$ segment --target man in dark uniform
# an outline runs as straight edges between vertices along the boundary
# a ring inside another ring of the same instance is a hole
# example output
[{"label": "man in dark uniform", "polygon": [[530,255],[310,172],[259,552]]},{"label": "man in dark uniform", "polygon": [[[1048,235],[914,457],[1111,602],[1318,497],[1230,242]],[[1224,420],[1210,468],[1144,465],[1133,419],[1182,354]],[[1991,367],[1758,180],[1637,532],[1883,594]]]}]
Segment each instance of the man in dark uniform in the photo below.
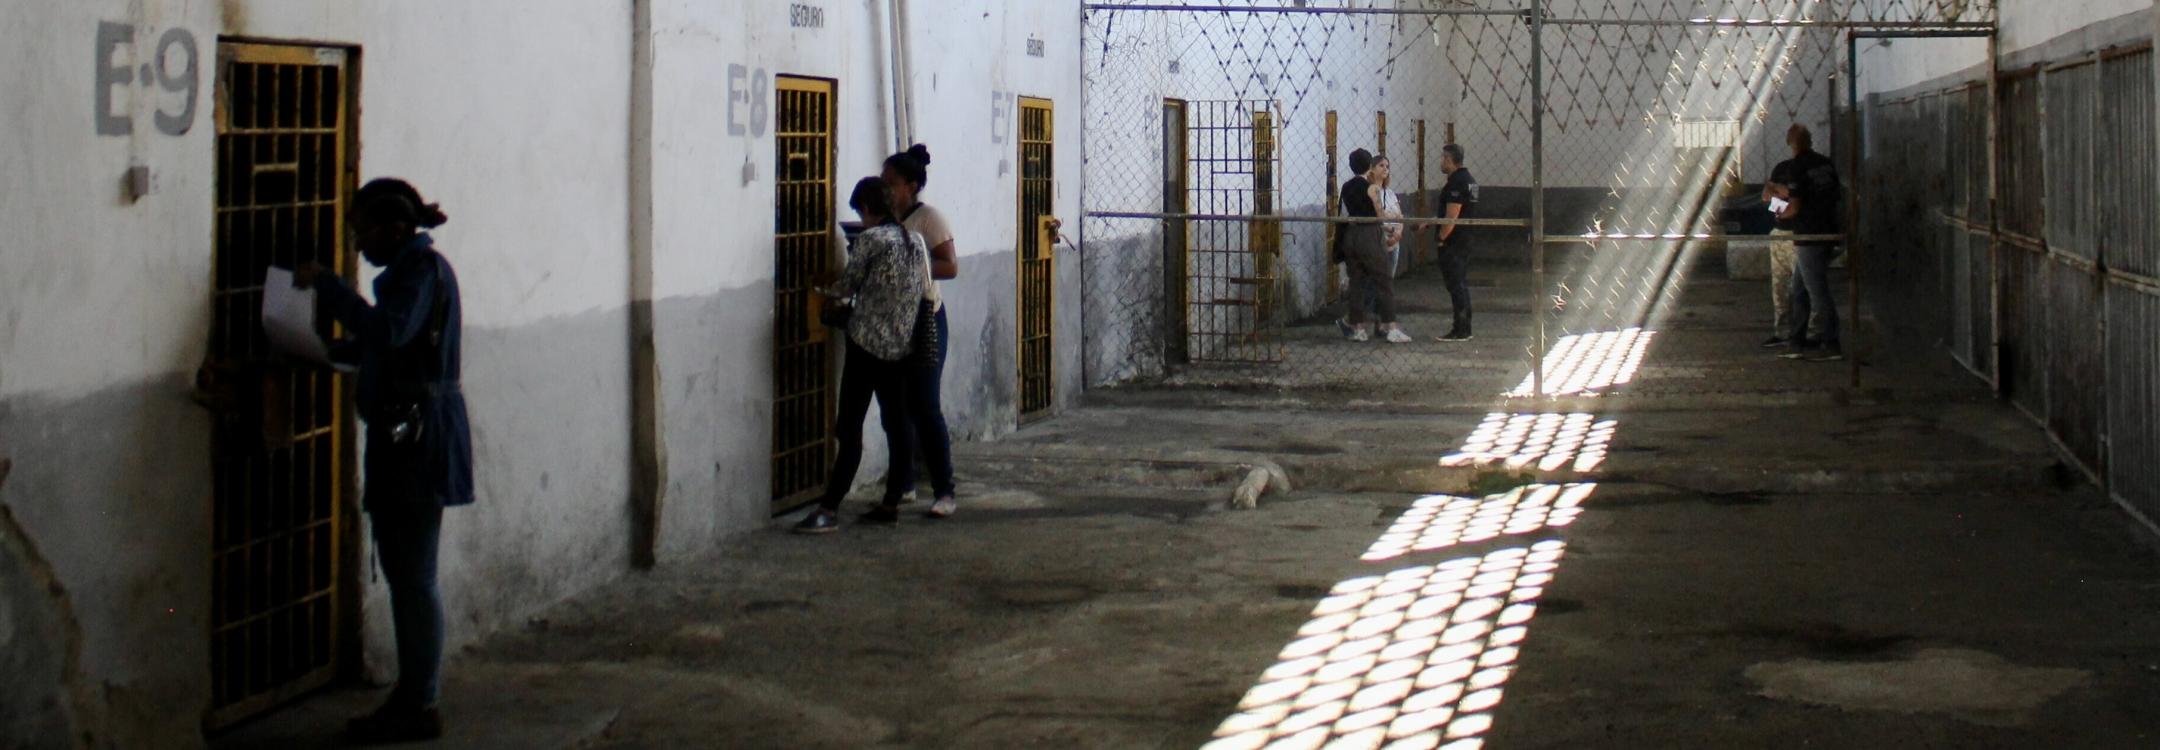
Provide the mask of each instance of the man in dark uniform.
[{"label": "man in dark uniform", "polygon": [[[1842,186],[1833,160],[1812,150],[1812,133],[1807,127],[1796,124],[1788,130],[1787,140],[1795,156],[1775,167],[1768,191],[1788,202],[1777,217],[1799,235],[1838,235],[1842,230],[1841,216]],[[1786,338],[1791,350],[1780,357],[1813,361],[1834,361],[1844,359],[1839,336],[1839,318],[1829,279],[1829,266],[1838,249],[1835,242],[1796,242],[1790,296],[1792,313]],[[1808,338],[1811,328],[1816,338]]]},{"label": "man in dark uniform", "polygon": [[[1472,308],[1467,276],[1469,260],[1473,250],[1471,236],[1466,227],[1449,224],[1441,227],[1439,237],[1440,248],[1438,258],[1453,310],[1453,326],[1441,341],[1466,341],[1472,338]],[[1448,176],[1441,197],[1446,219],[1472,218],[1479,200],[1480,187],[1466,166],[1463,148],[1455,143],[1443,146],[1441,169]]]}]

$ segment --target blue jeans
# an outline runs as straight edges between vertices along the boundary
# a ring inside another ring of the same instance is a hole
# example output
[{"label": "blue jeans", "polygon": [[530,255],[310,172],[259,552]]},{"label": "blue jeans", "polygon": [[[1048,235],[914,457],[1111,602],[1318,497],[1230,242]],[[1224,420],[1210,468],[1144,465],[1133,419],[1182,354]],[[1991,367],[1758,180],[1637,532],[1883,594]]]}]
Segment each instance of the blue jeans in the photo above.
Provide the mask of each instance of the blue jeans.
[{"label": "blue jeans", "polygon": [[[942,371],[949,348],[949,328],[946,310],[941,304],[935,314],[938,344],[938,354],[935,365],[914,367],[909,371],[909,417],[915,431],[916,445],[926,463],[936,498],[951,496],[956,492],[949,428],[942,412]],[[903,461],[897,444],[893,444],[892,463]]]},{"label": "blue jeans", "polygon": [[[1836,246],[1818,245],[1802,245],[1795,249],[1795,270],[1791,287],[1792,313],[1788,338],[1797,347],[1814,346],[1829,350],[1841,350],[1839,335],[1839,317],[1829,278],[1829,268]],[[1812,341],[1807,336],[1811,327],[1818,333]]]},{"label": "blue jeans", "polygon": [[398,658],[398,680],[387,704],[395,708],[413,710],[433,707],[439,698],[441,666],[445,637],[445,617],[437,579],[442,507],[430,503],[384,503],[369,510],[377,557],[390,592]]}]

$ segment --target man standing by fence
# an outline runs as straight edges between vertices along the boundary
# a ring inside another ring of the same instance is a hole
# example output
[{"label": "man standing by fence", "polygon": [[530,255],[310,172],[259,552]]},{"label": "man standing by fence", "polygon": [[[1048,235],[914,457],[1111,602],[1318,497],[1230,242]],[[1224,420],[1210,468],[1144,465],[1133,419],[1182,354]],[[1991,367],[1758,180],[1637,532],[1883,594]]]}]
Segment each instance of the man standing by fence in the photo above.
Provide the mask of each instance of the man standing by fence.
[{"label": "man standing by fence", "polygon": [[[1468,265],[1472,251],[1471,234],[1463,227],[1451,224],[1440,227],[1438,260],[1449,293],[1453,315],[1452,329],[1440,341],[1466,341],[1472,338],[1472,309],[1467,277]],[[1479,201],[1480,186],[1465,165],[1465,153],[1461,145],[1450,143],[1442,148],[1442,171],[1448,176],[1441,197],[1445,218],[1453,219],[1471,218]]]},{"label": "man standing by fence", "polygon": [[[1792,265],[1792,277],[1787,288],[1791,301],[1789,319],[1784,324],[1789,351],[1780,357],[1816,361],[1842,361],[1838,314],[1829,279],[1829,266],[1838,249],[1835,242],[1809,241],[1795,243]],[[1778,213],[1781,226],[1801,235],[1829,235],[1841,232],[1839,203],[1842,199],[1842,186],[1833,161],[1812,149],[1812,131],[1797,123],[1788,130],[1787,139],[1795,157],[1776,166],[1766,192],[1786,202]]]}]

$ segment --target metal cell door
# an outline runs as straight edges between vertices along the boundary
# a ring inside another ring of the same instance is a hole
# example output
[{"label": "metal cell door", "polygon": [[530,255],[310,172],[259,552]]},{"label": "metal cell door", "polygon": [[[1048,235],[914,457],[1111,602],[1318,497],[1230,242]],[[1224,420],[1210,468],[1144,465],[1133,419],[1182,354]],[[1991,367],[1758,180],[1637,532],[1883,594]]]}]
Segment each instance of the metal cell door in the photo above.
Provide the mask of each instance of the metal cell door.
[{"label": "metal cell door", "polygon": [[1193,221],[1187,344],[1190,362],[1269,363],[1281,361],[1284,354],[1280,297],[1282,223],[1275,219],[1279,170],[1278,115],[1270,101],[1192,102],[1198,122],[1190,128],[1193,175],[1190,192],[1194,212],[1212,217]]},{"label": "metal cell door", "polygon": [[265,269],[317,262],[349,273],[354,267],[344,245],[343,211],[352,187],[350,79],[346,52],[338,49],[226,43],[219,49],[211,357],[241,384],[235,398],[254,419],[221,418],[213,436],[211,657],[212,693],[206,725],[223,727],[325,684],[335,675],[341,643],[341,517],[350,468],[347,448],[353,425],[341,400],[342,382],[330,371],[289,366],[273,354],[260,329]]},{"label": "metal cell door", "polygon": [[819,300],[812,290],[835,272],[833,199],[835,110],[834,81],[783,76],[777,78],[774,271],[775,309],[773,365],[772,490],[773,512],[782,512],[813,498],[822,488],[833,450],[832,424],[837,379],[831,333],[820,323],[817,313]]},{"label": "metal cell door", "polygon": [[1051,231],[1054,170],[1053,149],[1053,105],[1048,99],[1020,98],[1018,241],[1017,293],[1019,325],[1019,411],[1022,422],[1048,415],[1054,404],[1053,302],[1055,233]]}]

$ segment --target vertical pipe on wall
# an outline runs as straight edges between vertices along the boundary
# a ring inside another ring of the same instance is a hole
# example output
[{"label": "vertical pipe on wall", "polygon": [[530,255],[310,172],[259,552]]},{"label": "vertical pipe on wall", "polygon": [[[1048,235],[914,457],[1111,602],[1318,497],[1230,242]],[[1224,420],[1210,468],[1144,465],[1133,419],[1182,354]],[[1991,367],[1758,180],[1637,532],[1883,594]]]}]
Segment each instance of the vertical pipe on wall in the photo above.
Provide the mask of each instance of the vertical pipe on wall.
[{"label": "vertical pipe on wall", "polygon": [[[1845,184],[1842,229],[1844,246],[1847,258],[1850,314],[1844,320],[1850,353],[1847,358],[1851,388],[1861,387],[1860,357],[1856,345],[1861,322],[1862,254],[1858,246],[1858,190],[1864,183],[1858,175],[1860,132],[1858,101],[1859,80],[1858,35],[1849,31],[1847,35],[1846,105],[1844,117],[1833,123],[1834,146],[1845,153]],[[1841,128],[1845,137],[1838,138]]]},{"label": "vertical pipe on wall", "polygon": [[872,57],[877,61],[878,75],[883,86],[878,98],[881,137],[895,152],[905,149],[907,145],[902,141],[897,124],[898,54],[895,43],[896,27],[890,12],[880,13],[878,0],[865,0],[867,14],[872,18],[872,42],[879,48]]},{"label": "vertical pipe on wall", "polygon": [[653,204],[654,44],[651,0],[634,0],[632,16],[632,51],[628,186],[630,277],[631,412],[632,477],[630,487],[632,514],[631,564],[640,569],[650,569],[656,564],[665,486],[666,452],[661,426],[660,377],[656,351],[654,312]]},{"label": "vertical pipe on wall", "polygon": [[900,136],[896,143],[903,149],[916,142],[914,123],[912,63],[907,4],[906,0],[888,0],[892,41],[892,63],[894,68],[895,122]]},{"label": "vertical pipe on wall", "polygon": [[885,28],[890,104],[888,113],[895,153],[910,147],[912,135],[908,120],[909,105],[906,99],[906,85],[908,70],[904,58],[905,43],[902,0],[886,0]]}]

